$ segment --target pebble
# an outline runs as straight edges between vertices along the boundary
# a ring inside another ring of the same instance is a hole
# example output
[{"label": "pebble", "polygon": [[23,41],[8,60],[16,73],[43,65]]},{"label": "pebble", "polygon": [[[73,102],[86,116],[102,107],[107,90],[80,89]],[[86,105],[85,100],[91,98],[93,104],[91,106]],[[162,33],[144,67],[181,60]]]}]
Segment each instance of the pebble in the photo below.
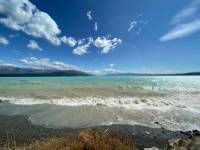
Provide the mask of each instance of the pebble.
[{"label": "pebble", "polygon": [[156,147],[153,147],[149,148],[144,148],[144,150],[158,150],[160,149]]},{"label": "pebble", "polygon": [[147,131],[145,131],[145,134],[150,135],[151,133]]}]

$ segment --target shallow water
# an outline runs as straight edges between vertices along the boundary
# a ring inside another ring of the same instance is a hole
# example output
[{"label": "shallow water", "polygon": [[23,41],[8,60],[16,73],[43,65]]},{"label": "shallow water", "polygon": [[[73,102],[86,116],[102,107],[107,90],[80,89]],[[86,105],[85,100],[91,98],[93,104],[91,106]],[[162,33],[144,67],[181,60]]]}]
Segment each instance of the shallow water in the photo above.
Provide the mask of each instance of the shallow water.
[{"label": "shallow water", "polygon": [[[123,124],[139,124],[154,127],[158,127],[162,126],[171,130],[183,130],[200,129],[200,76],[177,76],[135,77],[97,77],[40,77],[0,78],[0,99],[13,104],[4,103],[0,104],[0,114],[9,115],[27,115],[32,123],[49,127],[77,127],[94,126],[104,124],[118,123]],[[162,125],[154,124],[158,121]]]}]

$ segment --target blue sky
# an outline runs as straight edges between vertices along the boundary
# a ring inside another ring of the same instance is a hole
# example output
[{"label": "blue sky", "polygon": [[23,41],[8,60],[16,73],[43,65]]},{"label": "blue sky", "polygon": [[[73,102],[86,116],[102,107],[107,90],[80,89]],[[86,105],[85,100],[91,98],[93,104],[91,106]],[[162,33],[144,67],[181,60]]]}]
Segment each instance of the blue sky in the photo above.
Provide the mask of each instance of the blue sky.
[{"label": "blue sky", "polygon": [[57,1],[37,0],[0,0],[0,65],[13,65],[25,67],[40,68],[73,69],[78,69],[97,73],[106,72],[116,72],[120,71],[131,72],[179,72],[200,71],[200,0],[182,0],[170,1],[156,0],[152,1],[146,0],[83,0],[61,0]]}]

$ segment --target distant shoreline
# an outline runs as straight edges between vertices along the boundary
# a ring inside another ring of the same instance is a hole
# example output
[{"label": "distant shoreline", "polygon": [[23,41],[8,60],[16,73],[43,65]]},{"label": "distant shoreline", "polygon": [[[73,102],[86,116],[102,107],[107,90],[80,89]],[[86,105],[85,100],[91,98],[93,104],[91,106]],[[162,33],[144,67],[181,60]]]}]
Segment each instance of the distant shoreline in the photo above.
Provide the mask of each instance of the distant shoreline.
[{"label": "distant shoreline", "polygon": [[144,77],[159,76],[200,76],[200,74],[155,74],[141,75],[143,74],[139,75],[33,75],[27,74],[29,75],[25,74],[27,75],[0,75],[0,77],[91,77],[89,76],[94,77],[113,77],[117,76],[116,77],[120,76],[129,77]]},{"label": "distant shoreline", "polygon": [[9,66],[0,66],[0,77],[55,77],[79,76],[119,76],[199,76],[200,74],[200,72],[191,72],[173,73],[143,73],[125,72],[114,72],[99,74],[90,73],[86,71],[76,70],[67,70],[49,69],[40,69],[28,68],[24,68]]}]

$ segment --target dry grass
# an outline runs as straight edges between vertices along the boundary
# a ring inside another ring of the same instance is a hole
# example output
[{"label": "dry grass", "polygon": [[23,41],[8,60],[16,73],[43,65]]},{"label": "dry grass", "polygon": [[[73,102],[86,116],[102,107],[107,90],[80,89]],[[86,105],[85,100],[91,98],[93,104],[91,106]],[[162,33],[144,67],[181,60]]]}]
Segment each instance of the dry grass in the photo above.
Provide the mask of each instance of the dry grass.
[{"label": "dry grass", "polygon": [[111,132],[101,130],[93,129],[90,128],[90,129],[83,130],[79,135],[78,137],[68,137],[57,139],[50,139],[43,141],[37,141],[27,147],[21,148],[21,150],[136,150],[136,147],[132,144],[126,139],[118,135]]}]

